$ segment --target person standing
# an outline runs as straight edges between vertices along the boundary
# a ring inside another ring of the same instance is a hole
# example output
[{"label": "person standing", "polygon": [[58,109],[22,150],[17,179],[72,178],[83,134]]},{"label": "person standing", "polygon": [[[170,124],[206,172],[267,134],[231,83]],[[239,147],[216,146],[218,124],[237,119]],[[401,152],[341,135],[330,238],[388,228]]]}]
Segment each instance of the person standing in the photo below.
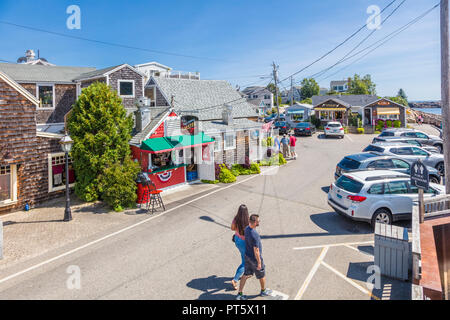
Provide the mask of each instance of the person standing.
[{"label": "person standing", "polygon": [[245,259],[245,254],[246,246],[244,233],[245,229],[249,224],[249,217],[248,210],[245,204],[241,204],[239,208],[237,213],[232,222],[231,229],[236,232],[233,236],[233,240],[241,256],[241,263],[236,270],[234,278],[231,281],[233,287],[236,291],[238,289],[237,285],[239,280],[244,273]]},{"label": "person standing", "polygon": [[259,215],[252,214],[249,219],[249,226],[246,227],[244,232],[246,245],[244,274],[241,278],[239,286],[239,291],[236,300],[247,300],[246,296],[243,295],[243,290],[247,279],[254,274],[260,282],[261,289],[260,296],[270,296],[273,290],[266,288],[265,267],[262,255],[262,246],[260,236],[256,230],[259,225]]},{"label": "person standing", "polygon": [[295,151],[296,143],[296,137],[294,135],[290,134],[289,135],[290,152],[290,156],[295,159],[297,158],[297,155]]},{"label": "person standing", "polygon": [[287,139],[286,133],[281,140],[282,152],[284,158],[287,159],[288,155],[289,151],[288,153],[289,142],[288,137]]},{"label": "person standing", "polygon": [[281,150],[280,141],[278,136],[275,136],[274,143],[275,150],[275,154],[278,154]]}]

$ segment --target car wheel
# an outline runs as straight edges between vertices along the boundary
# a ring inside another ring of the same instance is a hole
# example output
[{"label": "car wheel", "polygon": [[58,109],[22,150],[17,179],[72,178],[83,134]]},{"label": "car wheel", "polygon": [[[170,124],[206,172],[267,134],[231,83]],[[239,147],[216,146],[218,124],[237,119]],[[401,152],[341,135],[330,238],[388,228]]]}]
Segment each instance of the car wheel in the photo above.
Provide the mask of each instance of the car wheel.
[{"label": "car wheel", "polygon": [[440,179],[438,177],[434,176],[430,176],[430,182],[433,183],[439,184],[440,183]]},{"label": "car wheel", "polygon": [[443,146],[440,144],[438,144],[434,146],[438,149],[439,153],[441,153],[442,155],[443,151]]},{"label": "car wheel", "polygon": [[377,221],[378,222],[384,224],[392,224],[392,216],[391,212],[387,209],[383,208],[379,209],[373,214],[372,221],[371,223],[374,228]]},{"label": "car wheel", "polygon": [[444,162],[441,162],[437,164],[435,168],[436,168],[441,176],[444,176],[445,170]]}]

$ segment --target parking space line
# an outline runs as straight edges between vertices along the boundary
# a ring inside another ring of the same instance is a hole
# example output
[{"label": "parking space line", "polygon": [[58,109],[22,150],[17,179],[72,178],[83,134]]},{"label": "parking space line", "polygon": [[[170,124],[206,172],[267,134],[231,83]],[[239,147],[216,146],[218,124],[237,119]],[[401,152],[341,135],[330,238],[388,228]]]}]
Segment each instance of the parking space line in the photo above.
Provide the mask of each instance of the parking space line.
[{"label": "parking space line", "polygon": [[329,247],[325,246],[322,250],[314,265],[311,270],[304,282],[302,286],[294,299],[295,300],[300,300],[302,297],[312,279],[321,263],[323,260],[327,252]]},{"label": "parking space line", "polygon": [[[332,247],[349,245],[366,244],[371,244],[375,242],[373,241],[367,241],[365,242],[360,242],[344,243],[328,244],[312,246],[298,247],[294,247],[293,250],[300,250],[313,249],[325,247]],[[353,248],[353,249],[358,250],[358,249]]]},{"label": "parking space line", "polygon": [[352,142],[353,142],[353,138],[352,140],[349,135],[345,135],[345,137],[346,137]]},{"label": "parking space line", "polygon": [[380,298],[374,295],[369,291],[358,284],[332,267],[326,263],[322,261],[321,264],[330,270],[350,284],[364,293],[377,300],[380,300]]}]

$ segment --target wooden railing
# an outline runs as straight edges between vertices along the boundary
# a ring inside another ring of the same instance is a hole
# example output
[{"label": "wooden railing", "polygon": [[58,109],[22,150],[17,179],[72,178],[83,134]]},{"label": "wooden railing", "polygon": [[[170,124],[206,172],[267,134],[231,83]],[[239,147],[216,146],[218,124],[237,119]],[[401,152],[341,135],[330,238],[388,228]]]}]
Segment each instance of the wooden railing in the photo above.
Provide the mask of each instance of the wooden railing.
[{"label": "wooden railing", "polygon": [[445,194],[447,195],[443,195],[437,196],[427,199],[424,200],[424,218],[433,217],[439,216],[442,215],[450,214],[450,194]]}]

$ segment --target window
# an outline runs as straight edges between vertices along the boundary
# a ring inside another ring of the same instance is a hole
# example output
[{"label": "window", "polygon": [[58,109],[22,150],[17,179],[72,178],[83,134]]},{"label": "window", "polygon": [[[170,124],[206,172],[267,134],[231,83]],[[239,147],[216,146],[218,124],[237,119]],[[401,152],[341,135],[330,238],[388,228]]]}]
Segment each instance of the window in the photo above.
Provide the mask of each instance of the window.
[{"label": "window", "polygon": [[394,132],[385,131],[383,132],[379,135],[379,137],[394,136]]},{"label": "window", "polygon": [[410,167],[409,163],[408,163],[405,161],[398,159],[392,159],[392,163],[393,162],[395,168],[400,168],[409,169]]},{"label": "window", "polygon": [[383,194],[384,192],[383,184],[375,184],[369,189],[368,193],[371,194]]},{"label": "window", "polygon": [[54,108],[54,85],[39,85],[38,83],[37,88],[37,97],[40,102],[40,108]]},{"label": "window", "polygon": [[405,140],[406,143],[414,145],[421,147],[422,145],[416,140]]},{"label": "window", "polygon": [[403,147],[401,148],[392,148],[390,151],[395,154],[400,155],[413,155],[413,153],[412,148],[408,147]]},{"label": "window", "polygon": [[429,139],[429,137],[423,133],[419,132],[416,132],[416,137],[422,139]]},{"label": "window", "polygon": [[364,149],[363,152],[380,152],[380,153],[384,152],[384,148],[383,148],[376,146],[370,145]]},{"label": "window", "polygon": [[265,94],[264,99],[268,100],[266,99],[270,99],[270,95],[266,95]]},{"label": "window", "polygon": [[217,152],[222,150],[222,140],[220,135],[216,135],[218,136],[212,136],[213,140],[215,141],[214,144],[214,152]]},{"label": "window", "polygon": [[412,138],[416,138],[416,133],[414,132],[405,132],[400,135],[402,136],[410,137]]},{"label": "window", "polygon": [[368,168],[393,168],[394,166],[394,165],[390,159],[385,159],[387,160],[379,160],[371,162],[368,166]]},{"label": "window", "polygon": [[119,94],[120,96],[125,97],[134,97],[134,80],[118,80]]},{"label": "window", "polygon": [[13,202],[17,201],[17,180],[16,165],[8,165],[6,166],[0,166],[0,205],[4,205]]},{"label": "window", "polygon": [[385,189],[385,194],[407,194],[409,193],[407,183],[406,181],[396,181],[394,182],[390,182],[386,184]]},{"label": "window", "polygon": [[253,99],[257,99],[258,97],[258,95],[253,95]]},{"label": "window", "polygon": [[336,186],[348,192],[353,193],[358,193],[362,190],[363,184],[350,178],[346,176],[341,176],[336,182]]},{"label": "window", "polygon": [[413,155],[424,156],[428,156],[428,153],[425,151],[421,149],[414,147],[412,149],[411,147]]},{"label": "window", "polygon": [[332,120],[332,112],[328,111],[320,111],[320,119],[323,120]]},{"label": "window", "polygon": [[345,170],[351,170],[358,169],[360,165],[360,162],[357,161],[349,158],[347,157],[345,157],[339,164],[339,166]]},{"label": "window", "polygon": [[[418,194],[418,187],[415,186],[410,183],[409,182],[410,192],[410,193],[417,194]],[[427,193],[432,194],[437,193],[434,189],[431,188],[431,187],[426,190],[424,190],[424,193]]]},{"label": "window", "polygon": [[224,150],[236,149],[236,136],[234,132],[230,133],[225,133],[224,144]]},{"label": "window", "polygon": [[[65,153],[55,153],[53,154],[49,154],[48,159],[49,182],[49,186],[48,191],[52,192],[66,189],[65,188],[66,181],[65,160]],[[69,186],[73,186],[75,182],[75,172],[72,164],[72,160],[69,156]]]}]

